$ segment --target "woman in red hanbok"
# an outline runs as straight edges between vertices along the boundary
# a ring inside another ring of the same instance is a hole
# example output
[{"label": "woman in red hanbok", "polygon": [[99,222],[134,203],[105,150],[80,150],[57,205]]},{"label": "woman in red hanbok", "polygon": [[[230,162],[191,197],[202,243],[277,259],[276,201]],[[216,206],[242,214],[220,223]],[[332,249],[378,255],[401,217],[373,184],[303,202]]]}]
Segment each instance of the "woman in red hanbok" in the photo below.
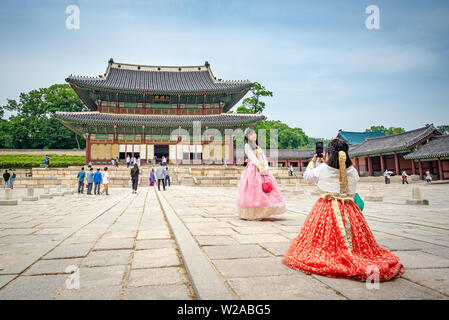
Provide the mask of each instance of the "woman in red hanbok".
[{"label": "woman in red hanbok", "polygon": [[[285,204],[278,185],[274,177],[269,170],[267,159],[262,149],[257,144],[257,134],[253,129],[249,128],[245,131],[245,153],[248,159],[247,164],[242,174],[238,189],[237,205],[239,216],[243,219],[251,220],[256,219],[262,219],[272,215],[280,214],[286,211]],[[264,182],[271,184],[272,190],[268,192],[264,192],[262,186]]]},{"label": "woman in red hanbok", "polygon": [[334,277],[347,277],[361,280],[377,278],[381,282],[400,276],[405,269],[396,255],[378,245],[359,208],[354,202],[354,197],[359,176],[357,170],[353,167],[348,154],[348,145],[340,139],[333,139],[326,148],[328,156],[327,162],[316,166],[317,156],[310,162],[304,174],[304,179],[308,182],[316,183],[322,194],[312,209],[305,221],[298,236],[294,238],[289,248],[283,256],[283,263],[294,269],[309,273],[314,273]]}]

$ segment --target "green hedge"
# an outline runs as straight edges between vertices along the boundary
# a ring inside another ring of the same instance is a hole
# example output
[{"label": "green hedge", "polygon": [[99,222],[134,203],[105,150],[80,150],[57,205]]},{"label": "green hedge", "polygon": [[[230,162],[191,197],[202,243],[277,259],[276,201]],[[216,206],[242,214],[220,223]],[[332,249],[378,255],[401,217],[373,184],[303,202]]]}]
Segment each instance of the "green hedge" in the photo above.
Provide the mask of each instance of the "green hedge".
[{"label": "green hedge", "polygon": [[[7,168],[17,169],[38,167],[44,163],[45,154],[43,155],[16,154],[6,154],[4,155],[0,155],[0,168],[9,169]],[[86,160],[85,156],[61,155],[56,155],[48,154],[50,161],[50,167],[63,167],[84,165]]]}]

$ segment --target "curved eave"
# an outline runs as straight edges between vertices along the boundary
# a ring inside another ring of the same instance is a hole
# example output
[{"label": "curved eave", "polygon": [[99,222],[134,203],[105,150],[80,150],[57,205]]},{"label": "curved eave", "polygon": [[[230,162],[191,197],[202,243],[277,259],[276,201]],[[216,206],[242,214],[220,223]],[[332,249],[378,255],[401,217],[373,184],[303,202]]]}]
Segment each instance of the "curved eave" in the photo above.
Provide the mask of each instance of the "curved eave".
[{"label": "curved eave", "polygon": [[202,126],[233,127],[248,124],[256,124],[266,119],[266,117],[262,115],[247,119],[243,119],[240,121],[228,121],[224,120],[219,122],[210,120],[206,118],[202,120],[200,119],[193,119],[190,121],[179,121],[173,118],[173,121],[163,122],[153,122],[144,116],[141,116],[141,119],[136,119],[133,121],[129,121],[121,119],[101,119],[97,120],[93,119],[92,120],[84,119],[73,119],[67,118],[62,115],[55,114],[53,117],[57,119],[65,126],[79,134],[82,135],[83,132],[75,128],[85,125],[105,125],[132,126],[139,127],[143,125],[156,127],[173,126],[192,126],[194,121],[200,121]]},{"label": "curved eave", "polygon": [[133,89],[132,90],[128,89],[110,87],[106,87],[96,86],[84,83],[82,80],[74,79],[70,78],[66,78],[65,81],[78,87],[79,88],[118,93],[135,94],[165,94],[178,95],[176,94],[185,95],[210,94],[231,93],[237,93],[246,90],[245,94],[253,85],[253,83],[247,83],[236,85],[235,87],[224,89],[214,89],[192,90],[155,90]]}]

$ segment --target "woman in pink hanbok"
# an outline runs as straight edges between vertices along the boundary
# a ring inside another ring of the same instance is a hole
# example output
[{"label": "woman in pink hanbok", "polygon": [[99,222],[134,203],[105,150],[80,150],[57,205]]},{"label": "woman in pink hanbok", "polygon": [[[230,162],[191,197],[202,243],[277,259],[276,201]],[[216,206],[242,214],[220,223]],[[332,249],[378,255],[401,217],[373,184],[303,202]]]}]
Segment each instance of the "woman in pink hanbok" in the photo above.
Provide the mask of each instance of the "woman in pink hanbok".
[{"label": "woman in pink hanbok", "polygon": [[[257,144],[257,134],[251,127],[245,130],[245,153],[248,159],[247,164],[242,174],[238,189],[238,195],[237,199],[238,213],[241,218],[246,220],[261,219],[274,215],[280,214],[286,211],[285,204],[278,185],[274,177],[270,171],[266,157],[263,150]],[[262,187],[263,183],[271,184],[271,191],[265,192]]]}]

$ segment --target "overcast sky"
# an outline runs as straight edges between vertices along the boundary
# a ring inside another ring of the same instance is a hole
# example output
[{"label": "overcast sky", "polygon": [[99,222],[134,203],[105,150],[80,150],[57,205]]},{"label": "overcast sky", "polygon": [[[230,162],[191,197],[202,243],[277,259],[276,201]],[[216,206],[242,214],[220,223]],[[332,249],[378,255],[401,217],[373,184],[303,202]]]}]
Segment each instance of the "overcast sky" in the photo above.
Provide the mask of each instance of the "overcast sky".
[{"label": "overcast sky", "polygon": [[[0,6],[0,103],[5,104],[7,98],[17,98],[19,93],[62,82],[70,74],[96,76],[105,72],[108,59],[112,57],[117,62],[153,65],[201,65],[208,60],[215,76],[227,80],[248,80],[260,82],[275,95],[266,100],[267,106],[264,113],[271,120],[280,120],[291,126],[300,127],[310,136],[330,138],[336,135],[338,130],[361,131],[373,125],[397,126],[412,129],[431,123],[437,125],[449,123],[449,1],[349,0],[259,1],[186,1],[179,0],[141,1],[110,0],[106,1],[54,0],[27,1],[17,0],[2,0]],[[365,27],[366,9],[370,4],[380,7],[380,30],[369,30]],[[80,30],[66,29],[66,7],[70,5],[77,5],[80,10]]]}]

